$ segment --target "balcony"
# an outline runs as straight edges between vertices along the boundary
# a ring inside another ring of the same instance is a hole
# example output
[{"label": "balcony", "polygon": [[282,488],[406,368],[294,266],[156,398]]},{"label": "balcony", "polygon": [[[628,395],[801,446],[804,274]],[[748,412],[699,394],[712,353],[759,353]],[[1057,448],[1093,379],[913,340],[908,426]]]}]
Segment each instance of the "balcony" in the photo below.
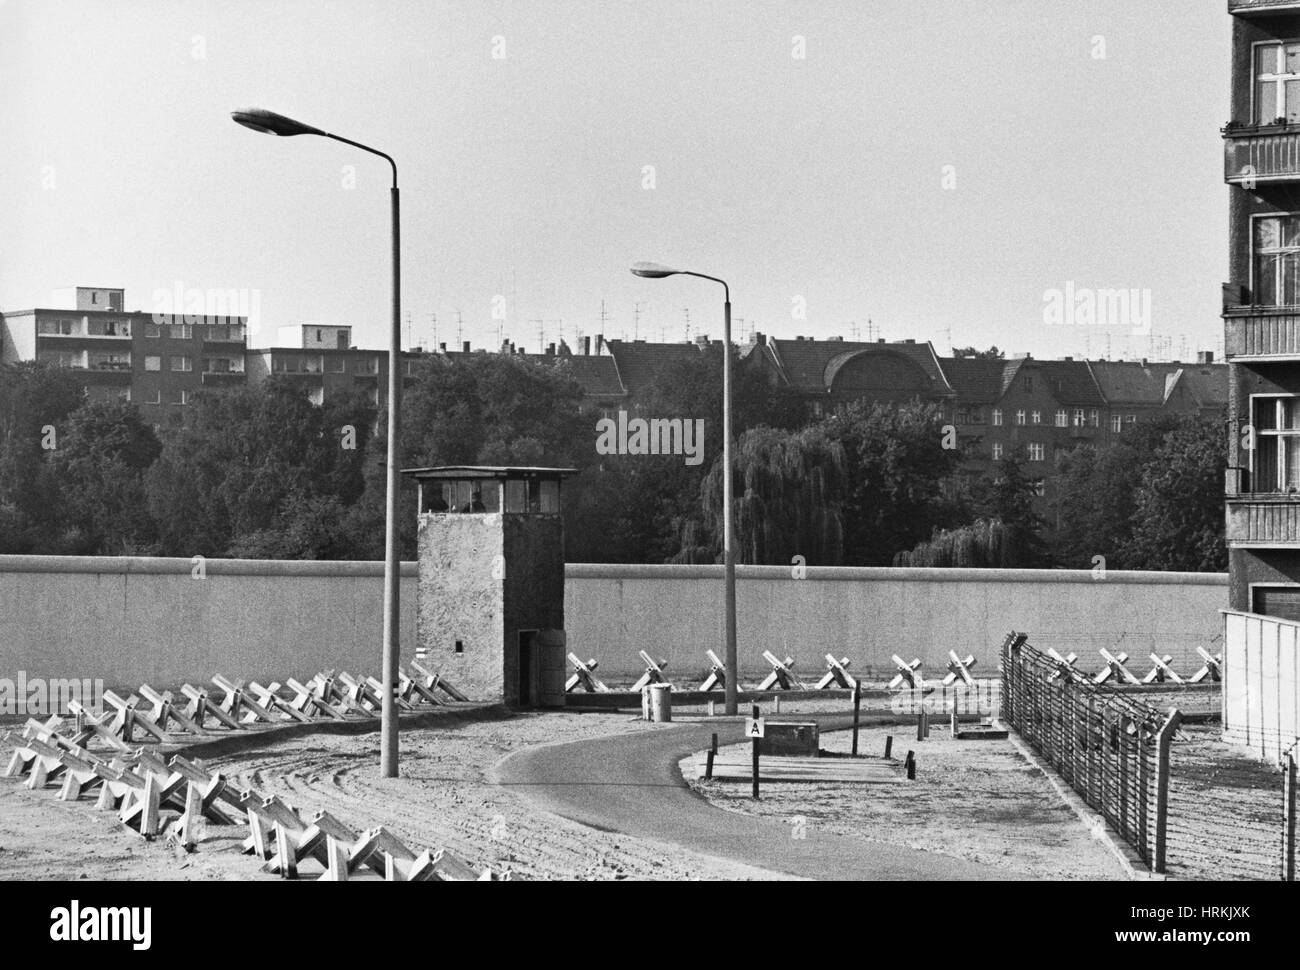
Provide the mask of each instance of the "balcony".
[{"label": "balcony", "polygon": [[204,371],[201,376],[201,381],[204,386],[229,386],[243,383],[246,373],[242,370],[231,370],[229,371]]},{"label": "balcony", "polygon": [[1228,0],[1228,11],[1230,15],[1241,16],[1260,16],[1281,14],[1291,12],[1300,12],[1300,0]]},{"label": "balcony", "polygon": [[1271,494],[1228,494],[1226,502],[1226,541],[1230,546],[1245,547],[1300,547],[1300,494]]},{"label": "balcony", "polygon": [[1300,360],[1300,307],[1271,307],[1229,306],[1224,309],[1225,333],[1225,355],[1228,360]]},{"label": "balcony", "polygon": [[1225,144],[1225,181],[1250,188],[1259,183],[1279,183],[1300,181],[1300,126],[1269,125],[1257,127],[1230,127],[1223,129]]}]

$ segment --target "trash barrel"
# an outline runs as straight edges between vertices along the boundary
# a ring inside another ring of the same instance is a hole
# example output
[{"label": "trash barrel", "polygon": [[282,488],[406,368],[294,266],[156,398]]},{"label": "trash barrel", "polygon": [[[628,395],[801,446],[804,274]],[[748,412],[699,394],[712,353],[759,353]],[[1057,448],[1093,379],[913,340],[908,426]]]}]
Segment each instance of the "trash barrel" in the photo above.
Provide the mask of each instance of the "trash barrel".
[{"label": "trash barrel", "polygon": [[671,685],[664,683],[656,683],[649,686],[650,700],[650,720],[657,722],[671,722]]}]

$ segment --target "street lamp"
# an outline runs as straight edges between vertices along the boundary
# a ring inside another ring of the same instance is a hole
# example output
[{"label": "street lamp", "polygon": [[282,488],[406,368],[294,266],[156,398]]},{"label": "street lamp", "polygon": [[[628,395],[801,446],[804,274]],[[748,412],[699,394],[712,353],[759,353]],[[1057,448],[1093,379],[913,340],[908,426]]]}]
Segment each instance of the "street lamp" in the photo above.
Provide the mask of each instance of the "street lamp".
[{"label": "street lamp", "polygon": [[400,372],[400,302],[399,194],[397,183],[397,167],[392,157],[376,149],[263,109],[246,109],[232,112],[232,120],[255,131],[281,136],[318,135],[352,146],[387,160],[392,168],[391,205],[392,266],[391,322],[388,375],[387,468],[384,586],[381,742],[381,777],[398,776],[398,723],[394,698],[400,649],[399,634],[400,569],[397,535],[398,507],[398,443],[400,424],[401,379]]},{"label": "street lamp", "polygon": [[720,283],[724,288],[723,391],[723,482],[725,625],[725,713],[732,716],[738,713],[738,687],[735,576],[732,500],[732,392],[731,363],[731,306],[728,283],[718,278],[695,272],[677,269],[650,262],[637,262],[631,268],[631,272],[638,277],[657,279],[675,275],[687,275]]}]

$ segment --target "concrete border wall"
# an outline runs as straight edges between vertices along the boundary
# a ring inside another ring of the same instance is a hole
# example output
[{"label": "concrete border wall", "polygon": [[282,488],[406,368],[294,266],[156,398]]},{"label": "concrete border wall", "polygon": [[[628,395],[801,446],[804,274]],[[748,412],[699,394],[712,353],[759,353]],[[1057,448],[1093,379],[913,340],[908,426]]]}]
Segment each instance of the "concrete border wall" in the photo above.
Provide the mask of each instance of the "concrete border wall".
[{"label": "concrete border wall", "polygon": [[[168,685],[207,679],[214,673],[257,679],[307,676],[326,666],[378,674],[381,643],[382,562],[205,560],[202,576],[188,559],[0,556],[0,676],[100,678],[109,686]],[[1086,571],[836,568],[807,567],[798,579],[791,567],[738,568],[738,628],[742,674],[747,680],[766,673],[762,650],[796,657],[796,672],[815,680],[828,650],[852,658],[853,669],[868,674],[890,673],[890,654],[922,659],[926,671],[942,671],[949,648],[977,656],[977,674],[996,666],[995,649],[1008,629],[1029,630],[1037,647],[1078,652],[1084,669],[1098,668],[1098,646],[1127,651],[1143,671],[1149,652],[1172,653],[1176,670],[1199,668],[1195,646],[1220,649],[1223,631],[1219,610],[1227,605],[1227,575],[1108,572],[1103,580]],[[690,685],[705,669],[704,649],[722,641],[722,567],[571,564],[566,569],[565,615],[570,650],[600,660],[600,673],[614,680],[639,674],[638,648],[669,660],[669,673]],[[402,643],[413,646],[417,565],[405,562],[402,571]]]}]

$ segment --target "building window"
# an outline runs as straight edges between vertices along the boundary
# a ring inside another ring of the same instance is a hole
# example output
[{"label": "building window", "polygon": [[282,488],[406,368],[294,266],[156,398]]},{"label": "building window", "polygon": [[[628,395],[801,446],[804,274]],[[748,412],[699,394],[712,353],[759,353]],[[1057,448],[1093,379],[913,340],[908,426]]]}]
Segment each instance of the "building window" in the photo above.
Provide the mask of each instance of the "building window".
[{"label": "building window", "polygon": [[1256,125],[1268,125],[1281,118],[1288,124],[1300,122],[1300,43],[1286,43],[1262,43],[1254,46],[1255,62],[1253,98],[1253,120]]},{"label": "building window", "polygon": [[996,408],[992,410],[992,426],[1003,426],[1003,413],[1001,409]]},{"label": "building window", "polygon": [[1026,413],[1024,409],[1018,409],[1015,413],[1015,424],[1018,426],[1024,426],[1026,423]]},{"label": "building window", "polygon": [[1041,412],[1038,410],[1034,410],[1031,415],[1032,425],[1041,425]]},{"label": "building window", "polygon": [[314,405],[319,406],[323,405],[324,399],[324,387],[315,387],[308,390],[308,400]]},{"label": "building window", "polygon": [[1039,497],[1044,497],[1046,493],[1045,480],[1041,478],[1034,481],[1033,486],[1034,494]]},{"label": "building window", "polygon": [[144,368],[146,371],[157,372],[161,370],[161,357],[157,355],[146,355],[144,359]]},{"label": "building window", "polygon": [[170,370],[174,372],[188,372],[192,371],[192,358],[185,355],[174,355],[169,358]]},{"label": "building window", "polygon": [[1003,457],[1003,445],[999,443],[994,443],[992,446],[992,457],[994,461],[1000,461]]},{"label": "building window", "polygon": [[171,393],[169,403],[176,405],[189,405],[189,392],[184,389],[174,389]]},{"label": "building window", "polygon": [[346,361],[343,357],[331,357],[329,360],[329,369],[331,373],[345,373]]},{"label": "building window", "polygon": [[142,403],[156,405],[161,403],[161,395],[159,389],[155,388],[154,389],[145,391]]},{"label": "building window", "polygon": [[1085,422],[1085,411],[1081,408],[1075,408],[1073,414],[1073,426],[1077,428],[1083,427]]},{"label": "building window", "polygon": [[1129,414],[1124,417],[1124,426],[1126,430],[1130,430],[1136,425],[1137,421],[1136,415]]},{"label": "building window", "polygon": [[1025,375],[1024,388],[1027,393],[1032,393],[1034,389],[1033,375]]},{"label": "building window", "polygon": [[145,338],[160,338],[162,335],[161,327],[155,323],[145,323]]},{"label": "building window", "polygon": [[1089,414],[1089,425],[1093,428],[1098,428],[1100,418],[1098,409],[1090,409]]},{"label": "building window", "polygon": [[354,367],[355,374],[370,376],[378,374],[378,359],[372,357],[356,361]]},{"label": "building window", "polygon": [[1055,413],[1055,426],[1060,428],[1068,427],[1068,412],[1064,409],[1058,409]]},{"label": "building window", "polygon": [[1255,218],[1254,222],[1253,245],[1253,278],[1254,294],[1253,301],[1256,305],[1285,306],[1300,304],[1300,215]]},{"label": "building window", "polygon": [[1253,492],[1294,492],[1300,489],[1300,397],[1259,397],[1252,399],[1253,422],[1256,434],[1253,484]]},{"label": "building window", "polygon": [[1122,415],[1116,414],[1111,416],[1111,431],[1114,433],[1120,433],[1122,430]]},{"label": "building window", "polygon": [[1028,453],[1030,461],[1039,462],[1043,461],[1045,457],[1045,446],[1040,443],[1032,443],[1028,445]]},{"label": "building window", "polygon": [[186,324],[170,324],[168,328],[170,337],[176,339],[191,339],[193,335],[193,329],[192,325]]}]

